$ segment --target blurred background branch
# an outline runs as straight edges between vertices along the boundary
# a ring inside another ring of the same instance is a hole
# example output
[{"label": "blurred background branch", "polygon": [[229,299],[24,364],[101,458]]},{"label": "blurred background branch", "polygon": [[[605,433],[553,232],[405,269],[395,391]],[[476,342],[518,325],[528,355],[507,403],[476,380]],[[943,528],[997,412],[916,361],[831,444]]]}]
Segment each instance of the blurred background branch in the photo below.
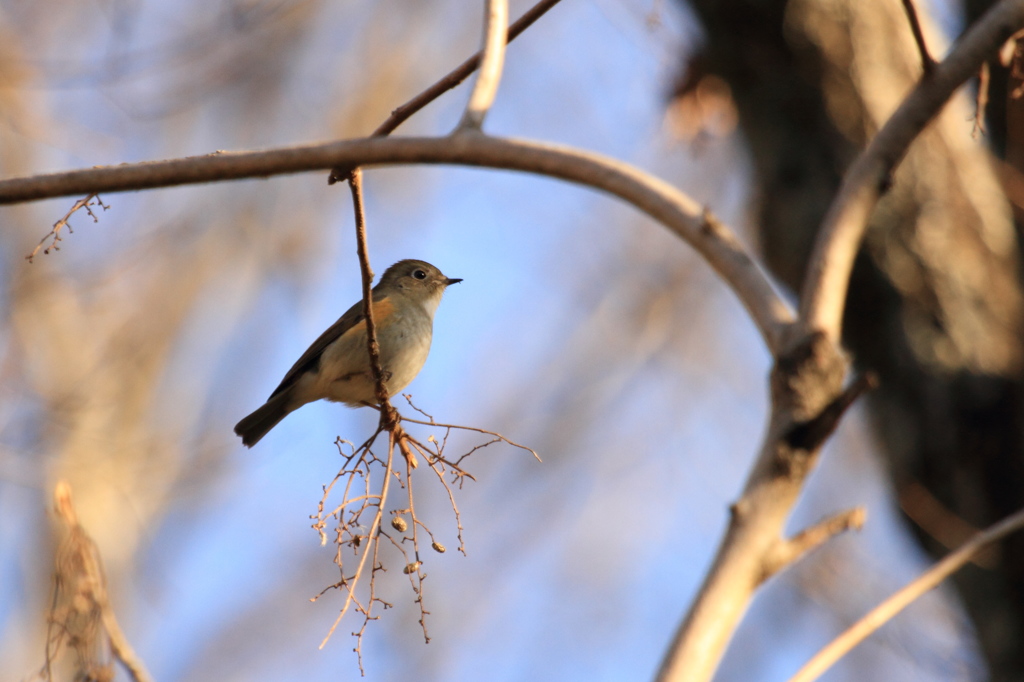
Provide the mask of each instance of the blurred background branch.
[{"label": "blurred background branch", "polygon": [[[54,670],[70,673],[72,678],[78,680],[110,680],[114,678],[113,661],[121,663],[134,682],[151,682],[152,678],[126,639],[111,605],[101,557],[93,541],[79,523],[72,502],[71,489],[65,481],[58,481],[54,495],[56,522],[57,549],[53,582],[53,601],[48,617],[46,658],[42,676],[48,680],[54,679]],[[64,667],[58,664],[62,647],[75,651],[73,665]]]},{"label": "blurred background branch", "polygon": [[854,647],[894,618],[898,613],[965,565],[989,546],[1024,527],[1024,511],[1021,511],[980,532],[929,570],[884,601],[820,651],[791,678],[789,682],[811,682],[817,679],[831,666]]}]

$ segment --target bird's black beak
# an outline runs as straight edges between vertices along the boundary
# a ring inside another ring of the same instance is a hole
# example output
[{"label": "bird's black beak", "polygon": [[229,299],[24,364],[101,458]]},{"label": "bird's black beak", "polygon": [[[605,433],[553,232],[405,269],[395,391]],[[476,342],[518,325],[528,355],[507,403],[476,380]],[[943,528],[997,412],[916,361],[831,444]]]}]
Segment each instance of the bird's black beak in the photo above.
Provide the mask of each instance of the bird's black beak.
[{"label": "bird's black beak", "polygon": [[460,278],[447,278],[445,281],[445,285],[448,286],[464,281]]}]

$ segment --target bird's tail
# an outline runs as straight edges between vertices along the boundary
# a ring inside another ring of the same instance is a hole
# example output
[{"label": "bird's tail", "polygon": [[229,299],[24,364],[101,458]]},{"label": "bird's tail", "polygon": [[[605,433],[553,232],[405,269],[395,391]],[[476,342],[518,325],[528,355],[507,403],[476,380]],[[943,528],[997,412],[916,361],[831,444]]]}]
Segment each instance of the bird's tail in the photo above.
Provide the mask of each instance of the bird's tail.
[{"label": "bird's tail", "polygon": [[289,394],[287,390],[272,397],[262,406],[238,422],[234,428],[234,432],[241,437],[244,445],[251,448],[293,410],[287,408]]}]

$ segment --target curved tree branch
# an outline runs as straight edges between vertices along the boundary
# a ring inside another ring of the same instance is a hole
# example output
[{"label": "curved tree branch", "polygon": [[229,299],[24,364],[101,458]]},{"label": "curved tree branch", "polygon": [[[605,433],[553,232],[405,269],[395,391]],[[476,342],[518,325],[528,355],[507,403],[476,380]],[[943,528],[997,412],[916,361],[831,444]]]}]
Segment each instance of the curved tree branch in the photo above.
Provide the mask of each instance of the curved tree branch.
[{"label": "curved tree branch", "polygon": [[466,134],[435,138],[370,138],[252,152],[220,152],[205,156],[110,166],[4,180],[0,180],[0,205],[64,196],[116,192],[243,179],[343,167],[406,164],[454,164],[522,171],[553,177],[598,189],[623,199],[661,223],[691,244],[728,283],[754,320],[772,354],[778,354],[784,331],[794,319],[790,307],[775,291],[766,275],[734,234],[689,197],[666,182],[629,164],[596,153],[550,144]]}]

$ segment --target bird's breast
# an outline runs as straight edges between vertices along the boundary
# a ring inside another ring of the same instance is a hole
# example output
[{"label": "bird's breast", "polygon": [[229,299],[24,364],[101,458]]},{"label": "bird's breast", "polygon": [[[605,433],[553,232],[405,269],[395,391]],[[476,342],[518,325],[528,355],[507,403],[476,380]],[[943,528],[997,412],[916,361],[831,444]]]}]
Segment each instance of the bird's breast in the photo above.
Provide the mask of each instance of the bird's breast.
[{"label": "bird's breast", "polygon": [[[401,306],[395,306],[385,318],[375,322],[382,369],[386,372],[388,395],[395,396],[412,381],[422,368],[429,353],[432,335],[432,319],[420,309],[399,313]],[[315,384],[310,391],[330,400],[355,405],[376,402],[375,387],[369,362],[365,324],[361,324],[359,328],[345,334],[325,349],[316,376],[311,378]]]}]

